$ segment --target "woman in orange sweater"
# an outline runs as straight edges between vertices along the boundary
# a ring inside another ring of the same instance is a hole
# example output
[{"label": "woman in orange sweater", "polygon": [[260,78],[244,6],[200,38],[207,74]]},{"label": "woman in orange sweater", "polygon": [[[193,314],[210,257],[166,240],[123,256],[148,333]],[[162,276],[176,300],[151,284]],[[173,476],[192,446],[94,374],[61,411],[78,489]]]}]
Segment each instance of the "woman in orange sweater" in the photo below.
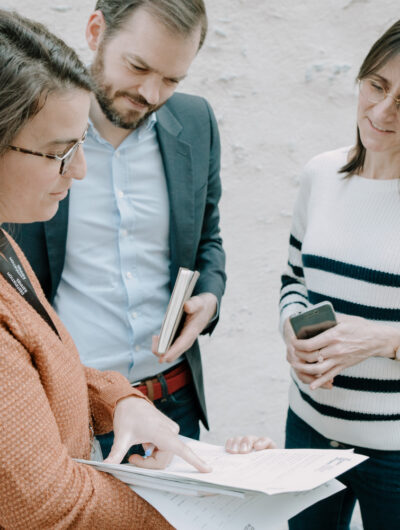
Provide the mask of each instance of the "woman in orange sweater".
[{"label": "woman in orange sweater", "polygon": [[[144,460],[138,455],[133,460],[138,466],[159,467],[166,465],[174,452],[203,472],[208,468],[177,438],[177,426],[159,412],[118,373],[98,371],[83,367],[71,338],[48,303],[28,263],[14,241],[0,228],[0,528],[13,529],[119,529],[170,528],[165,519],[127,486],[111,476],[74,461],[73,458],[90,459],[92,435],[115,430],[115,443],[110,461],[119,462],[129,447],[136,443],[152,443],[156,448],[153,457]],[[50,219],[57,211],[59,201],[65,198],[73,178],[82,179],[85,172],[85,163],[81,146],[85,138],[88,116],[91,82],[85,69],[73,51],[41,25],[0,9],[0,223],[25,223]]]}]

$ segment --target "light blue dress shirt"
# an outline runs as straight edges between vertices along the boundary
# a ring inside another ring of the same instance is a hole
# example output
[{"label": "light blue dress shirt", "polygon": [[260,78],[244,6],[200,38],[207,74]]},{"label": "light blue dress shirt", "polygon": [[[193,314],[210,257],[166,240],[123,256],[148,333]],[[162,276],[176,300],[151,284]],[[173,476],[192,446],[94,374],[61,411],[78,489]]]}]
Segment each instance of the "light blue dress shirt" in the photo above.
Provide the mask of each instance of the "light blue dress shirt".
[{"label": "light blue dress shirt", "polygon": [[151,349],[151,336],[159,332],[170,294],[169,201],[165,174],[155,128],[156,117],[154,113],[141,127],[129,134],[117,149],[101,137],[91,123],[84,149],[87,165],[87,175],[83,181],[74,181],[70,194],[70,201],[66,259],[60,284],[55,299],[55,307],[77,345],[83,364],[102,370],[118,370],[133,383],[169,368],[174,364],[159,364]]}]

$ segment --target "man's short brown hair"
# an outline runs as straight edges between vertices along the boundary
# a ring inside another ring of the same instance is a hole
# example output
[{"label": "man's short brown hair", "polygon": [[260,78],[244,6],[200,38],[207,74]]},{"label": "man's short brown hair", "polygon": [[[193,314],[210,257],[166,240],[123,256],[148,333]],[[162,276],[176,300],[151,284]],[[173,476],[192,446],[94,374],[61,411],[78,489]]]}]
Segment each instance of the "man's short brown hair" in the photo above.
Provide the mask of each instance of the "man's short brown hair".
[{"label": "man's short brown hair", "polygon": [[129,16],[138,8],[143,8],[156,17],[169,29],[173,32],[186,37],[190,35],[199,27],[201,28],[199,50],[203,44],[206,36],[208,24],[204,0],[98,0],[95,9],[102,11],[106,24],[106,28],[105,37],[108,38],[115,34],[123,25]]}]

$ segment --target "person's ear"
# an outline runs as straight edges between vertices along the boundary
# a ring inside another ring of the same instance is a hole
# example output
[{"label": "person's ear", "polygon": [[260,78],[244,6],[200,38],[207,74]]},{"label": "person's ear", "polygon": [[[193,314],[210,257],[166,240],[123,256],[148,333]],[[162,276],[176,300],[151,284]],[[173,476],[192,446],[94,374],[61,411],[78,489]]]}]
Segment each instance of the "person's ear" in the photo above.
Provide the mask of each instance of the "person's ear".
[{"label": "person's ear", "polygon": [[86,31],[86,38],[89,48],[93,51],[97,51],[98,48],[103,36],[104,32],[106,28],[106,23],[102,11],[98,10],[91,14],[87,24]]}]

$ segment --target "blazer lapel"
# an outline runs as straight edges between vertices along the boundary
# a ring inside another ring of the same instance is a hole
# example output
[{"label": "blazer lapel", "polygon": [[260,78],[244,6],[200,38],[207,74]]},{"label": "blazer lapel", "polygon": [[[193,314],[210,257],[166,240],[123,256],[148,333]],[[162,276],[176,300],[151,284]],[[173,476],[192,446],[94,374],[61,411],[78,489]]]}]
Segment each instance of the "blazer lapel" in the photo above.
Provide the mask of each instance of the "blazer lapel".
[{"label": "blazer lapel", "polygon": [[167,182],[170,205],[170,241],[171,263],[171,280],[174,281],[179,267],[182,266],[190,268],[194,267],[194,257],[195,251],[193,247],[195,215],[194,202],[194,181],[191,148],[190,144],[179,139],[179,135],[182,129],[181,125],[167,107],[165,104],[157,113],[157,121],[156,126]]},{"label": "blazer lapel", "polygon": [[59,204],[59,208],[55,216],[50,220],[44,224],[48,256],[51,281],[51,286],[50,301],[52,304],[60,281],[65,259],[68,222],[69,193],[68,196]]}]

